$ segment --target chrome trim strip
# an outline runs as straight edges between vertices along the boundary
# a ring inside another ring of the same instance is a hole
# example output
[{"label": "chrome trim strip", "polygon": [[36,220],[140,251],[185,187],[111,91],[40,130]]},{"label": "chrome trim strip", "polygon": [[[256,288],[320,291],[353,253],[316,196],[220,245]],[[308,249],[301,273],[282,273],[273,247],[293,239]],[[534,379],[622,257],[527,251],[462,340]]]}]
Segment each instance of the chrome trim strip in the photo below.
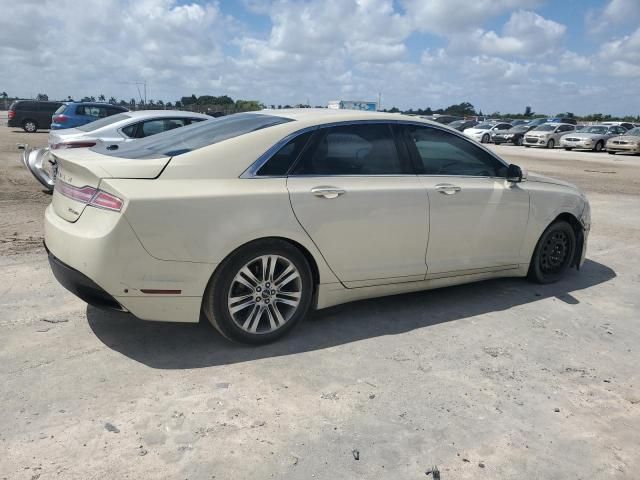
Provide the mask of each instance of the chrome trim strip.
[{"label": "chrome trim strip", "polygon": [[[320,124],[304,128],[291,133],[273,145],[265,152],[248,168],[238,177],[243,179],[252,178],[285,178],[289,175],[275,176],[257,176],[256,173],[279,149],[298,136],[310,131],[338,126],[350,125],[373,124],[410,125],[434,128],[457,136],[481,148],[506,167],[510,165],[492,151],[479,142],[475,141],[457,130],[433,123],[408,120],[396,120],[382,119],[380,120],[353,120]],[[349,177],[354,176],[363,176],[370,177],[373,175],[322,175],[322,177],[345,176]],[[394,175],[375,175],[378,176],[415,176],[416,174],[396,174]],[[423,176],[440,176],[438,175],[431,175],[417,174]],[[491,178],[504,178],[502,177],[488,177]],[[453,176],[451,175],[441,175],[444,176]]]}]

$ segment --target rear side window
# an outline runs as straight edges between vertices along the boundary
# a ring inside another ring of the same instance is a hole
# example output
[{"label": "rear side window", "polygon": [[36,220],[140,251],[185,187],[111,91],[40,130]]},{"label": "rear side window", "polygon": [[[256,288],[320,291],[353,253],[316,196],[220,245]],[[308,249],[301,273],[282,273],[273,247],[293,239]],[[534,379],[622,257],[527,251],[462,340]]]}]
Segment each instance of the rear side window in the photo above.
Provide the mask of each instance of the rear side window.
[{"label": "rear side window", "polygon": [[295,162],[313,134],[314,132],[310,131],[297,136],[277,151],[256,173],[257,176],[282,176],[286,175]]},{"label": "rear side window", "polygon": [[56,110],[55,110],[54,114],[57,115],[62,114],[65,110],[67,107],[67,105],[63,104]]},{"label": "rear side window", "polygon": [[294,120],[284,117],[254,113],[240,113],[206,121],[175,129],[134,142],[115,151],[99,151],[104,154],[125,158],[139,159],[156,158],[179,155],[232,138],[240,136],[254,131],[289,122]]},{"label": "rear side window", "polygon": [[508,169],[505,165],[483,149],[475,145],[471,142],[457,135],[434,128],[408,125],[406,129],[406,136],[409,146],[420,159],[426,175],[445,175],[505,177]]},{"label": "rear side window", "polygon": [[388,124],[358,124],[339,126],[320,129],[311,146],[304,153],[293,173],[297,175],[388,175],[409,173],[398,153],[393,135]]},{"label": "rear side window", "polygon": [[14,108],[13,109],[17,111],[32,111],[36,110],[36,107],[35,102],[18,102],[14,104]]}]

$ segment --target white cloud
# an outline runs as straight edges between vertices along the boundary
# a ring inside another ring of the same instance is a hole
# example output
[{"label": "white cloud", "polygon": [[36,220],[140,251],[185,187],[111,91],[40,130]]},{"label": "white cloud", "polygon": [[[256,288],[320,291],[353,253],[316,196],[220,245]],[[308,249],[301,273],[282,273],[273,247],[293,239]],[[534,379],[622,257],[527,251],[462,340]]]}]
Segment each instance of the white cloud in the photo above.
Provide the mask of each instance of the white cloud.
[{"label": "white cloud", "polygon": [[[317,105],[340,96],[374,100],[381,91],[384,105],[404,107],[439,107],[468,100],[486,110],[518,111],[531,104],[536,111],[579,110],[589,104],[589,110],[612,110],[626,112],[635,107],[620,99],[625,92],[633,92],[634,84],[627,79],[640,75],[640,29],[628,35],[610,39],[595,50],[574,52],[565,48],[566,26],[535,12],[540,0],[241,0],[250,20],[229,16],[223,2],[212,0],[0,0],[0,52],[3,64],[11,67],[0,70],[0,90],[27,97],[43,91],[56,98],[103,94],[123,98],[137,97],[137,88],[124,82],[147,79],[150,98],[172,101],[185,94],[229,94],[237,98],[255,98],[269,104],[297,104],[308,100]],[[612,21],[640,1],[611,0],[599,13]],[[39,32],[28,42],[23,41],[25,32]],[[250,23],[256,15],[262,15],[258,29]]]},{"label": "white cloud", "polygon": [[483,24],[487,19],[514,9],[529,8],[540,4],[541,0],[445,0],[404,0],[403,5],[407,12],[407,16],[411,18],[415,28],[419,30],[448,36],[458,33],[472,30]]},{"label": "white cloud", "polygon": [[636,0],[608,0],[607,5],[600,9],[592,9],[586,12],[586,23],[593,32],[604,32],[613,26],[636,23],[637,24],[640,17],[640,1]]}]

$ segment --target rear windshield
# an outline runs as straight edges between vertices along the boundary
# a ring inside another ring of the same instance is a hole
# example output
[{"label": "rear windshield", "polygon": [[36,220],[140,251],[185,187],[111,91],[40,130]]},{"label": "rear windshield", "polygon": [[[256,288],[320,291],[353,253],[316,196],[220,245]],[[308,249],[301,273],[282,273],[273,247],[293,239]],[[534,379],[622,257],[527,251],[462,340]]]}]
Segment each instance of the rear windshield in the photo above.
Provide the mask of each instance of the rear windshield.
[{"label": "rear windshield", "polygon": [[146,159],[176,156],[232,138],[265,128],[292,121],[292,119],[277,116],[252,113],[239,113],[217,119],[213,119],[175,129],[133,142],[118,149],[110,151],[102,148],[91,148],[104,154],[123,158],[140,159]]},{"label": "rear windshield", "polygon": [[89,132],[94,131],[98,129],[112,124],[129,118],[132,116],[122,113],[100,119],[78,127],[76,127],[77,129],[85,132]]}]

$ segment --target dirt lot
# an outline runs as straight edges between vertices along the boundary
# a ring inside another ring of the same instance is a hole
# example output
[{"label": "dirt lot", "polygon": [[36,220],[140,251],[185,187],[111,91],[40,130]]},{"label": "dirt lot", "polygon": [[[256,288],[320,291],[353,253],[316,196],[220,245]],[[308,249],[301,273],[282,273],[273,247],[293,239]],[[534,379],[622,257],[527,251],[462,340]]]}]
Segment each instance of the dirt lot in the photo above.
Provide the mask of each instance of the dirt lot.
[{"label": "dirt lot", "polygon": [[586,266],[556,285],[538,286],[516,278],[350,304],[315,313],[284,341],[258,349],[232,345],[220,338],[208,325],[156,324],[86,306],[58,285],[51,275],[41,244],[43,212],[50,198],[17,160],[16,143],[46,144],[46,132],[29,135],[1,125],[0,121],[0,373],[0,479],[33,479],[173,478],[182,479],[307,478],[344,479],[362,478],[417,479],[436,464],[443,479],[636,479],[640,470],[640,257],[640,157],[528,149],[508,146],[494,147],[513,163],[575,182],[590,194],[594,222]]}]

